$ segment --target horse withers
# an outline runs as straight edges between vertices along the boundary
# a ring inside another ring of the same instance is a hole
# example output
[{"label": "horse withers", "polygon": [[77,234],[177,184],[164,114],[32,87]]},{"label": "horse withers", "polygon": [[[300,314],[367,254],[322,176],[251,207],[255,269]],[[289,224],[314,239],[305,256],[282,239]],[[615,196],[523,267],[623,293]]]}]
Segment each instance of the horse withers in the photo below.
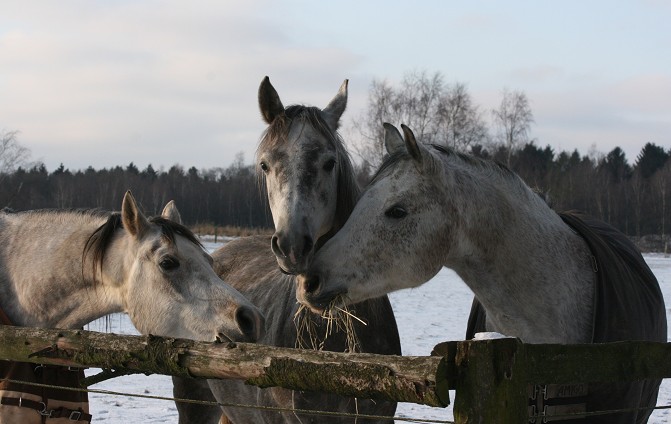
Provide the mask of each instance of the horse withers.
[{"label": "horse withers", "polygon": [[[254,342],[263,335],[264,318],[257,308],[239,293],[221,280],[214,272],[211,258],[190,230],[169,218],[180,219],[173,202],[167,204],[161,217],[146,218],[139,210],[131,193],[127,192],[123,200],[121,213],[114,213],[86,210],[41,210],[0,214],[0,307],[14,326],[76,329],[102,316],[118,312],[126,312],[135,327],[144,334],[213,341],[217,340]],[[8,422],[4,417],[14,415],[12,411],[29,409],[35,419],[40,420],[39,411],[24,407],[35,402],[49,411],[57,408],[59,398],[42,399],[41,395],[31,394],[28,386],[3,384],[0,393],[2,399],[21,398],[23,407],[12,406],[12,400],[2,401],[0,408],[0,422]],[[65,403],[70,402],[72,392],[62,391]]]},{"label": "horse withers", "polygon": [[[605,223],[575,214],[557,214],[515,174],[503,165],[469,156],[444,147],[418,143],[410,129],[403,126],[404,138],[393,125],[385,124],[387,156],[342,229],[318,251],[307,273],[299,278],[298,300],[319,313],[336,297],[357,302],[399,289],[418,286],[429,280],[444,266],[453,269],[473,291],[486,314],[485,328],[532,343],[585,343],[627,340],[667,341],[667,332],[664,302],[658,283],[639,252],[627,238]],[[575,406],[587,412],[634,408],[643,408],[639,411],[588,417],[583,423],[646,423],[656,400],[660,380],[647,380],[642,382],[589,386],[589,391]]]}]

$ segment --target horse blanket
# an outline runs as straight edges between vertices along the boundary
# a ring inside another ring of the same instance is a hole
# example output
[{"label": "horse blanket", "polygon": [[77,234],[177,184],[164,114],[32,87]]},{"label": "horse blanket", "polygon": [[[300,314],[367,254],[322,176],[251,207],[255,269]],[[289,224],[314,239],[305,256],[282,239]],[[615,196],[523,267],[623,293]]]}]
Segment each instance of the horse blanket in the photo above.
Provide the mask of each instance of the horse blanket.
[{"label": "horse blanket", "polygon": [[[75,423],[79,424],[90,423],[92,418],[89,412],[88,396],[86,392],[74,391],[46,386],[58,386],[79,388],[84,378],[84,370],[80,368],[72,369],[67,367],[48,365],[41,365],[25,362],[0,361],[0,423],[44,424]],[[7,316],[0,308],[0,324],[7,325],[13,325]],[[48,385],[40,386],[19,383],[18,381]],[[8,381],[4,379],[17,381]]]},{"label": "horse blanket", "polygon": [[[596,280],[594,298],[592,343],[602,343],[629,340],[667,342],[667,325],[664,301],[658,282],[637,248],[625,235],[606,223],[575,211],[559,213],[562,220],[586,241],[593,256]],[[553,398],[547,394],[558,390],[548,390],[548,386],[543,386],[546,394],[545,405],[561,411],[556,405],[582,404],[585,412],[655,407],[661,380],[656,379],[628,383],[590,384],[578,386],[587,388],[571,390],[575,396]],[[643,410],[604,415],[584,416],[577,419],[558,421],[548,417],[548,421],[572,424],[584,423],[597,424],[645,424],[653,409]],[[485,331],[486,312],[478,300],[474,299],[467,327],[466,339],[472,339],[475,333]],[[530,411],[536,411],[536,415],[543,412],[542,401],[538,400],[538,388],[530,388]],[[577,410],[564,408],[564,412]]]}]

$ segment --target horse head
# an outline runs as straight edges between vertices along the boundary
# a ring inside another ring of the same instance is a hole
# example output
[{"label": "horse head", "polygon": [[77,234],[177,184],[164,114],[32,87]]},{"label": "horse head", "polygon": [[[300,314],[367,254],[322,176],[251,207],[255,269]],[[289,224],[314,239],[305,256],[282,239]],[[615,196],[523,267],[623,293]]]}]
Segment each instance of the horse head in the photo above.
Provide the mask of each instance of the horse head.
[{"label": "horse head", "polygon": [[385,124],[385,144],[388,154],[370,184],[364,191],[346,223],[317,253],[307,273],[298,277],[297,299],[319,313],[336,297],[344,297],[348,303],[354,303],[385,294],[391,291],[419,285],[437,273],[443,265],[444,256],[440,247],[445,241],[445,235],[450,230],[439,218],[446,208],[441,186],[441,177],[434,153],[416,140],[409,127],[403,126],[404,138],[391,124]]},{"label": "horse head", "polygon": [[271,247],[282,270],[288,273],[300,273],[306,269],[315,251],[324,241],[325,236],[334,232],[345,220],[358,196],[358,188],[354,181],[351,162],[342,142],[336,132],[347,102],[347,79],[343,83],[338,92],[325,108],[298,106],[284,107],[277,93],[267,77],[261,83],[258,96],[261,113],[268,126],[257,151],[257,164],[263,175],[275,227],[275,232],[271,240]]},{"label": "horse head", "polygon": [[102,275],[102,282],[116,280],[111,274],[124,275],[120,287],[115,287],[122,298],[121,303],[139,332],[147,334],[212,341],[216,340],[233,341],[255,341],[262,336],[264,328],[264,318],[260,311],[238,292],[219,278],[212,269],[212,259],[191,231],[182,225],[178,210],[172,201],[166,205],[161,216],[148,218],[139,210],[131,193],[127,192],[123,199],[120,221],[123,233],[107,242],[112,252],[105,254],[105,236],[100,232],[87,244],[93,251]]}]

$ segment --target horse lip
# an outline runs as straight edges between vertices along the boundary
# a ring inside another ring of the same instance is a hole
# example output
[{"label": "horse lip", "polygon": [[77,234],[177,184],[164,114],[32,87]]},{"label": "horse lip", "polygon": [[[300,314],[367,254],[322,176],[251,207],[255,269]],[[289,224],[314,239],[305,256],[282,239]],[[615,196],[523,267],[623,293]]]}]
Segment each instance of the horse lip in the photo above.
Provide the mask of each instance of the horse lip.
[{"label": "horse lip", "polygon": [[218,343],[230,343],[235,341],[225,334],[221,332],[215,336],[215,342]]},{"label": "horse lip", "polygon": [[295,275],[295,274],[289,271],[284,269],[281,265],[278,265],[280,272],[286,275]]},{"label": "horse lip", "polygon": [[281,272],[286,275],[297,275],[301,274],[305,272],[305,268],[299,268],[295,266],[287,267],[285,266],[287,265],[279,264],[278,262],[278,266]]},{"label": "horse lip", "polygon": [[333,300],[339,296],[347,293],[347,290],[341,289],[343,290],[335,290],[323,293],[316,297],[302,300],[299,302],[309,308],[313,312],[318,314],[322,314],[326,308]]},{"label": "horse lip", "polygon": [[306,307],[312,312],[318,315],[322,315],[328,303],[309,301],[305,299],[299,299],[298,303]]}]

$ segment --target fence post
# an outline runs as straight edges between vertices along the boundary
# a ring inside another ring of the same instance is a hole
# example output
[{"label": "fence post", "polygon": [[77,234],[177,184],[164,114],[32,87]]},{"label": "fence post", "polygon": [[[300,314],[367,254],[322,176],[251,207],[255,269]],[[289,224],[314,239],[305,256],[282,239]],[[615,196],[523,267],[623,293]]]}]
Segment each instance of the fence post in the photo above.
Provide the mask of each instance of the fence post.
[{"label": "fence post", "polygon": [[528,422],[528,397],[525,373],[525,348],[519,339],[508,338],[490,340],[458,342],[455,361],[458,377],[456,381],[456,393],[454,405],[454,415],[457,424],[519,424]]}]

